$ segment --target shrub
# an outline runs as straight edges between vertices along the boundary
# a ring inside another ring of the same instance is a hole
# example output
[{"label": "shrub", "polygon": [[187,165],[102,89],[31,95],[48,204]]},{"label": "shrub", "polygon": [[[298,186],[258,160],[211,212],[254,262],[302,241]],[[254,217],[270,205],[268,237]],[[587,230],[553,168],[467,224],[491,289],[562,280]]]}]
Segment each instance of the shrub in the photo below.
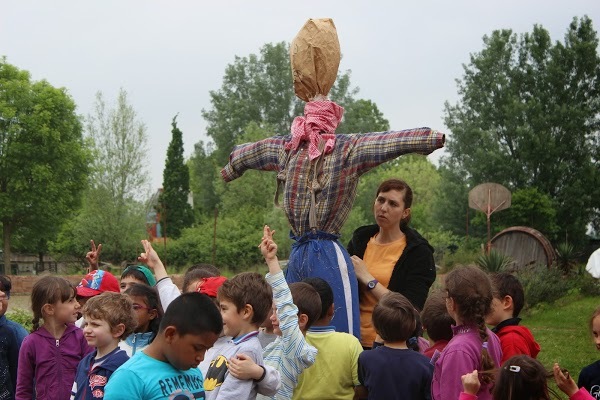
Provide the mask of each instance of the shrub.
[{"label": "shrub", "polygon": [[508,270],[513,263],[512,258],[497,251],[492,249],[488,254],[483,254],[479,256],[475,262],[480,268],[489,272],[499,272]]},{"label": "shrub", "polygon": [[22,325],[29,333],[32,328],[32,321],[33,317],[31,313],[25,310],[18,308],[6,312],[6,316],[7,318]]},{"label": "shrub", "polygon": [[577,254],[573,245],[567,242],[563,242],[558,244],[556,249],[557,257],[556,263],[558,268],[565,274],[569,274],[572,270],[576,264]]},{"label": "shrub", "polygon": [[449,231],[434,231],[430,232],[423,232],[423,236],[427,239],[429,243],[434,249],[434,259],[436,264],[439,265],[443,263],[444,257],[447,253],[452,254],[459,248],[460,238]]},{"label": "shrub", "polygon": [[524,289],[526,303],[528,307],[532,307],[542,302],[551,303],[567,294],[572,287],[568,279],[563,278],[562,271],[555,267],[548,268],[544,265],[538,265],[518,271],[518,277],[521,282]]},{"label": "shrub", "polygon": [[600,279],[595,278],[586,271],[585,270],[585,265],[580,270],[578,274],[571,276],[569,280],[573,289],[577,289],[581,295],[586,296],[600,296]]},{"label": "shrub", "polygon": [[472,265],[478,257],[482,254],[482,242],[479,238],[466,237],[463,238],[457,243],[458,247],[445,252],[441,263],[444,272],[448,272],[450,270],[456,265]]}]

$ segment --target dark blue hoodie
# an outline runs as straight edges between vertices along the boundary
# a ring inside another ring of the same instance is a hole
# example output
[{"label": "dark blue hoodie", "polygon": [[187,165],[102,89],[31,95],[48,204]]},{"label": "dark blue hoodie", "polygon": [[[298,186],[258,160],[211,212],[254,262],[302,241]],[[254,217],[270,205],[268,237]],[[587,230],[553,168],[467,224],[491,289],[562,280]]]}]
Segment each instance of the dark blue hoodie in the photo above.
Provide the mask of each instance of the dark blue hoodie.
[{"label": "dark blue hoodie", "polygon": [[104,357],[95,360],[97,350],[85,356],[80,362],[77,368],[75,379],[71,393],[71,400],[94,400],[103,399],[104,395],[104,389],[113,372],[129,359],[126,352],[117,347]]}]

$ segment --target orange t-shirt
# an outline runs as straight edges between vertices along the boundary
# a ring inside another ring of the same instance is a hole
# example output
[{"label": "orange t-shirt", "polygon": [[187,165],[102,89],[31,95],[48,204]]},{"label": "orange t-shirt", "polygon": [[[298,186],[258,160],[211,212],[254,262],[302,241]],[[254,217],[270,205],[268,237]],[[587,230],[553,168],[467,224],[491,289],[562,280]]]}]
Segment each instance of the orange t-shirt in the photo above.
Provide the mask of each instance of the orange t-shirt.
[{"label": "orange t-shirt", "polygon": [[[406,236],[387,244],[380,244],[376,243],[375,239],[378,235],[374,235],[368,242],[363,258],[368,270],[379,283],[385,287],[388,286],[394,266],[402,254],[406,246]],[[366,347],[372,347],[376,334],[372,322],[372,314],[374,306],[377,304],[378,300],[372,293],[363,286],[360,286],[360,303],[361,341],[362,345]]]}]

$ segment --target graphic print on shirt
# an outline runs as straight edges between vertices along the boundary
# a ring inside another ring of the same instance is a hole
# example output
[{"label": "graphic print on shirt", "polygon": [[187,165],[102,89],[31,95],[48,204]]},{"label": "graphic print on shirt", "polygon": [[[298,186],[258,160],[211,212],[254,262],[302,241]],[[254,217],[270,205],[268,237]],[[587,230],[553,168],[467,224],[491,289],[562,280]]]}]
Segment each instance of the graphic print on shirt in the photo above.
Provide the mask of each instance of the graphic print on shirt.
[{"label": "graphic print on shirt", "polygon": [[89,386],[91,390],[92,396],[95,398],[104,398],[104,388],[108,380],[105,376],[95,374],[91,374],[89,378]]},{"label": "graphic print on shirt", "polygon": [[189,400],[198,399],[205,400],[205,392],[203,389],[203,382],[201,376],[180,375],[176,375],[158,381],[162,395],[169,400]]},{"label": "graphic print on shirt", "polygon": [[600,400],[600,385],[592,385],[589,391],[592,397],[593,397],[597,400]]},{"label": "graphic print on shirt", "polygon": [[227,358],[222,355],[220,355],[211,362],[209,367],[207,371],[204,383],[204,387],[206,391],[212,391],[217,387],[222,385],[225,379],[225,376],[228,371],[228,363]]}]

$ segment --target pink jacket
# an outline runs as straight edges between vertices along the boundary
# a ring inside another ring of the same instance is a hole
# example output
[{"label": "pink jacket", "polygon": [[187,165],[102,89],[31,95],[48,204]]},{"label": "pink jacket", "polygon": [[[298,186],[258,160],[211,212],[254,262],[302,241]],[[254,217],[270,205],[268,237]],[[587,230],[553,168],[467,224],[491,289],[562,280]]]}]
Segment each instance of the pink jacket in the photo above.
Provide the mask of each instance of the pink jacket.
[{"label": "pink jacket", "polygon": [[25,337],[20,350],[17,377],[17,386],[15,400],[69,400],[78,364],[85,355],[94,349],[88,346],[81,329],[69,324],[59,341],[43,327]]},{"label": "pink jacket", "polygon": [[[584,388],[580,388],[580,389],[568,399],[573,400],[594,400],[594,396],[593,398]],[[479,398],[475,395],[469,394],[462,392],[461,392],[459,396],[459,400],[476,400]]]}]

